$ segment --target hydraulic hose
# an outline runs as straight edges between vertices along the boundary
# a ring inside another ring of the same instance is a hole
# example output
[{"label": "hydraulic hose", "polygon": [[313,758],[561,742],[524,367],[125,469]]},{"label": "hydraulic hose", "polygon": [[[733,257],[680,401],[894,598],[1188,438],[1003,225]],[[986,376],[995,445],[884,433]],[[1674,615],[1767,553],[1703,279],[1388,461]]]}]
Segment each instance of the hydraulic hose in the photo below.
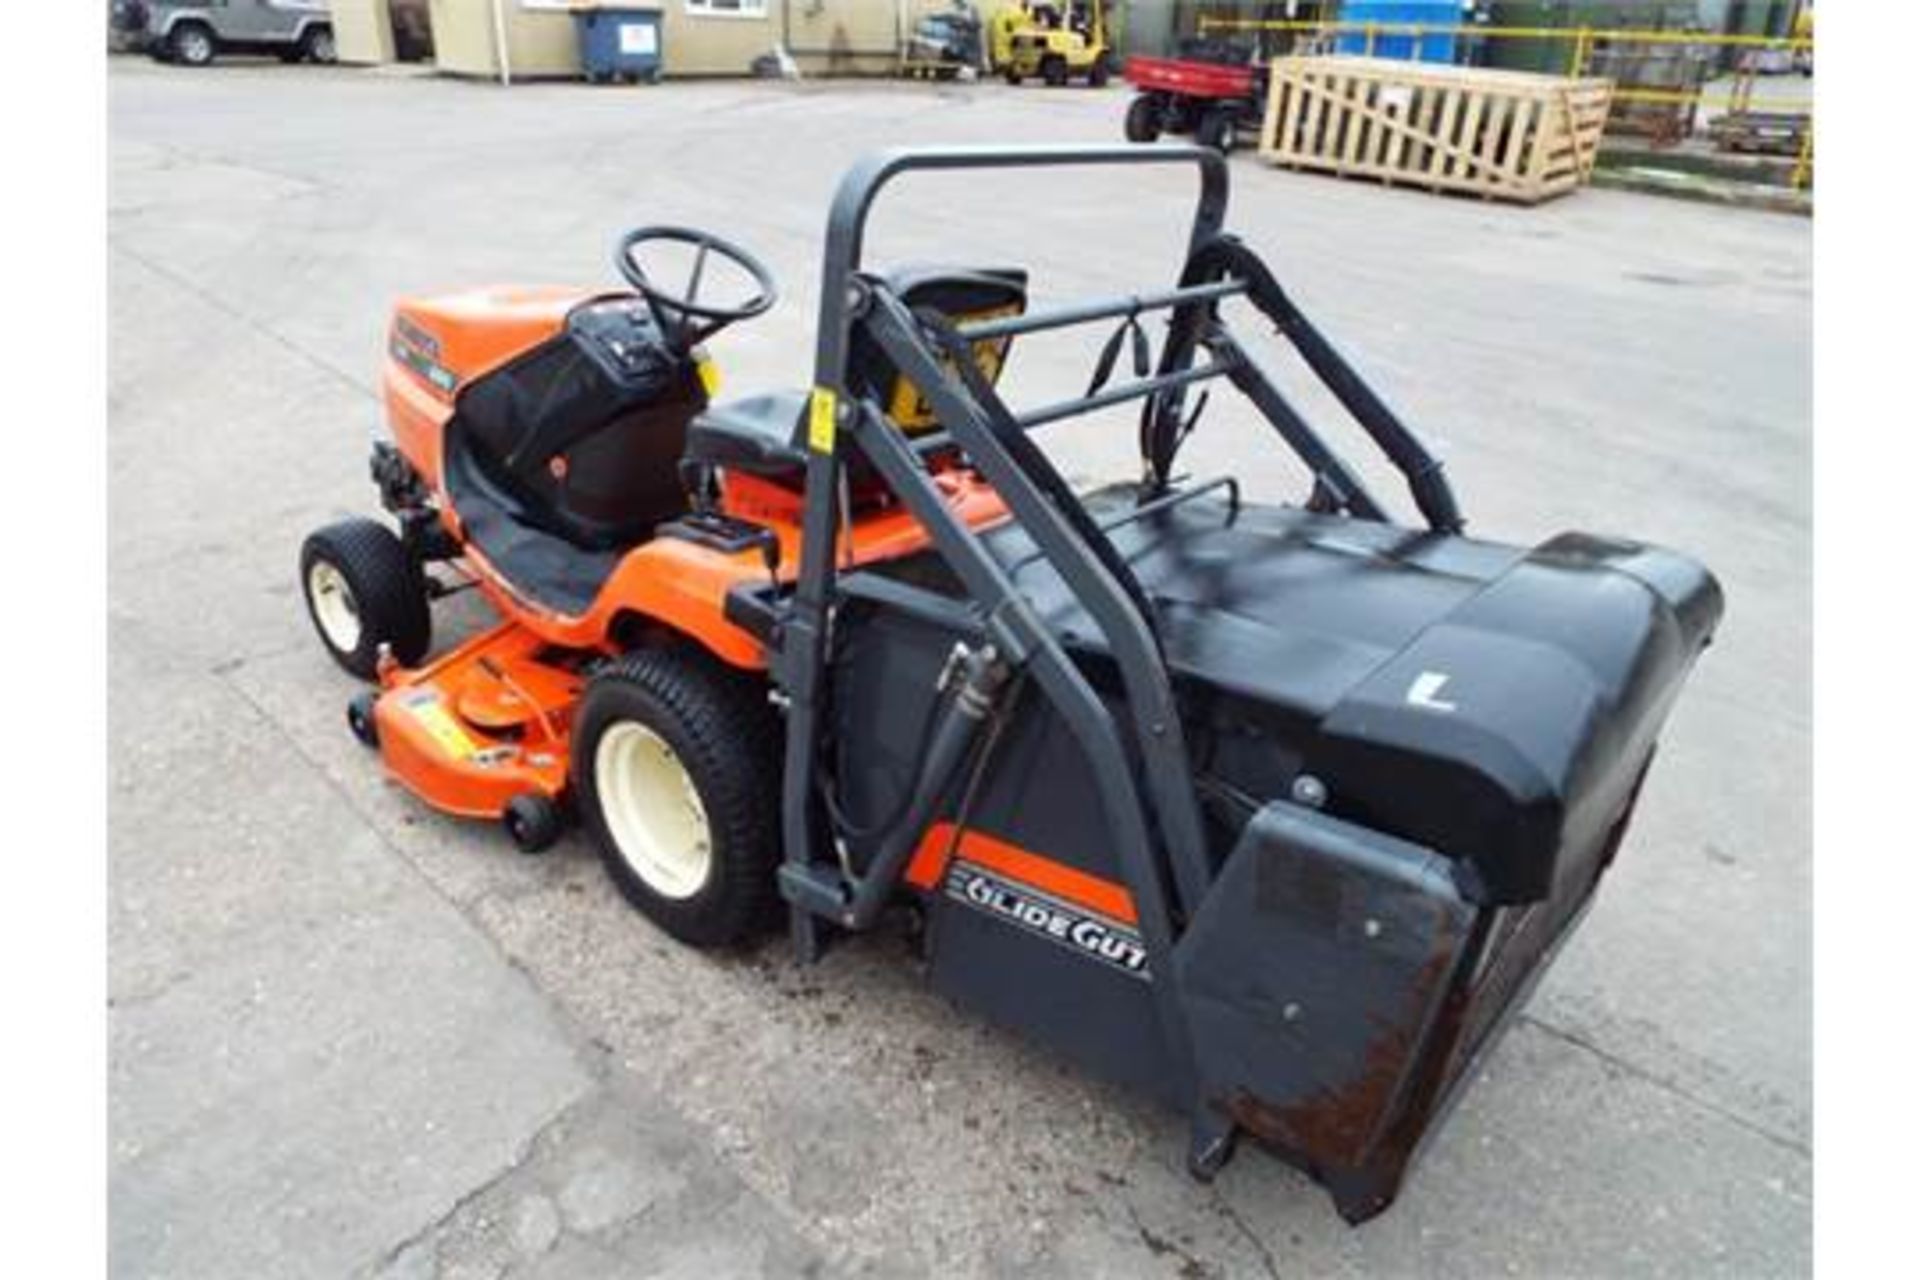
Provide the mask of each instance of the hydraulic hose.
[{"label": "hydraulic hose", "polygon": [[958,646],[944,682],[955,688],[942,711],[902,814],[886,836],[864,875],[858,881],[841,923],[854,930],[868,928],[878,916],[985,723],[989,720],[1012,673],[990,644],[976,650]]}]

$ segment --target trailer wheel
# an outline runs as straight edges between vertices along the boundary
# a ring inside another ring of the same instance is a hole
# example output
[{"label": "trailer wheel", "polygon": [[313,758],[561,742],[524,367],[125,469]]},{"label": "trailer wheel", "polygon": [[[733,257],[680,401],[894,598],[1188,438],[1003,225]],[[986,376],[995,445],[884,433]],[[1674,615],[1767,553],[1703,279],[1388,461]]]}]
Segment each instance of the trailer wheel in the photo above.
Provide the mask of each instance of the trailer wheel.
[{"label": "trailer wheel", "polygon": [[1150,95],[1142,94],[1135,97],[1128,107],[1124,121],[1124,134],[1128,141],[1138,143],[1152,143],[1160,137],[1162,130],[1162,113],[1158,102]]},{"label": "trailer wheel", "polygon": [[582,816],[610,877],[630,904],[673,937],[696,947],[740,944],[761,930],[777,908],[778,819],[781,764],[776,721],[753,682],[702,657],[667,651],[637,651],[595,674],[578,706],[573,737],[573,783]]},{"label": "trailer wheel", "polygon": [[1231,154],[1237,142],[1237,123],[1230,110],[1216,109],[1203,114],[1195,128],[1195,140],[1198,145],[1217,150],[1224,155]]},{"label": "trailer wheel", "polygon": [[299,560],[300,582],[310,618],[326,650],[343,669],[365,680],[374,678],[381,644],[388,645],[399,662],[412,666],[427,654],[431,639],[431,618],[424,576],[397,535],[372,519],[354,518],[331,524],[310,535],[302,545]]}]

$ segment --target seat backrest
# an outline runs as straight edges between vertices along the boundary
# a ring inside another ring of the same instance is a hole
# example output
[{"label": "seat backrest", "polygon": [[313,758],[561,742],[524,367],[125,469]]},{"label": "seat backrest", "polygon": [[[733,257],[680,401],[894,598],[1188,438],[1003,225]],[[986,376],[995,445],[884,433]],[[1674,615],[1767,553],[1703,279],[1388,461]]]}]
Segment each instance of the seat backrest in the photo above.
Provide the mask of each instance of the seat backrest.
[{"label": "seat backrest", "polygon": [[705,405],[705,392],[690,364],[650,340],[651,324],[642,311],[617,310],[599,302],[591,314],[577,312],[562,333],[467,386],[458,399],[449,445],[466,449],[485,478],[513,502],[515,518],[587,548],[626,546],[645,538],[655,525],[684,513],[687,506],[678,471],[690,417]]}]

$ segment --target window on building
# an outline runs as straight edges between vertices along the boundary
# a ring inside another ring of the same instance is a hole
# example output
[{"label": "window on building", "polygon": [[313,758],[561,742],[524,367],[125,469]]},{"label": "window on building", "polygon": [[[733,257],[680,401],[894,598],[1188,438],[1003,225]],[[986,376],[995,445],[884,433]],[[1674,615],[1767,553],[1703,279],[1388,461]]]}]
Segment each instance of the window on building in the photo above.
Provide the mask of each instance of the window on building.
[{"label": "window on building", "polygon": [[691,16],[705,16],[765,18],[767,10],[767,0],[684,0],[684,11]]}]

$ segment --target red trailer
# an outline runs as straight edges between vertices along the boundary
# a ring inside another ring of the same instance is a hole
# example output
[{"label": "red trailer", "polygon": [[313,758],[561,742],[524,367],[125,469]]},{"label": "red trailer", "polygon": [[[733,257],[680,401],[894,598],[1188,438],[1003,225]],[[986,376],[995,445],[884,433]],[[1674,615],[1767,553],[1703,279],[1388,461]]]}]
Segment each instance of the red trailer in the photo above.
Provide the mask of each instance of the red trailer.
[{"label": "red trailer", "polygon": [[1178,57],[1132,56],[1125,62],[1124,78],[1138,90],[1127,111],[1123,130],[1129,142],[1151,142],[1166,133],[1193,133],[1198,143],[1229,153],[1243,135],[1258,133],[1264,109],[1267,70],[1245,60],[1217,61],[1191,55]]}]

